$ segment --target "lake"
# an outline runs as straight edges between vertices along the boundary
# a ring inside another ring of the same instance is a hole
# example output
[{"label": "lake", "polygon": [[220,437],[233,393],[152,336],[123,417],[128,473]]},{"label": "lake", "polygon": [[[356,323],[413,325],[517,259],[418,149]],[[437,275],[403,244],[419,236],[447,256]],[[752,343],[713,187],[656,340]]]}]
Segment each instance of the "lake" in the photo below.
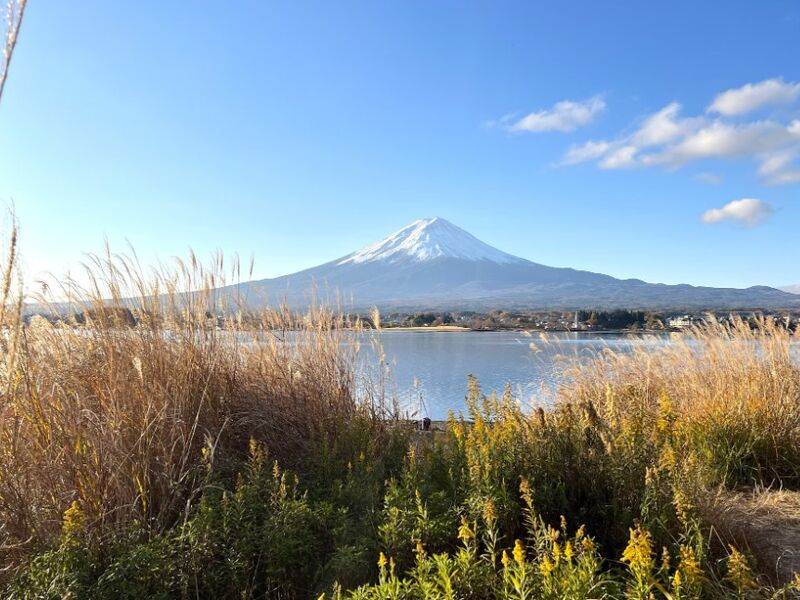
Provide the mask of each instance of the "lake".
[{"label": "lake", "polygon": [[[528,334],[520,332],[437,332],[384,330],[378,336],[391,372],[389,391],[397,397],[403,410],[436,420],[446,419],[449,410],[464,410],[468,374],[476,376],[485,394],[496,391],[500,394],[509,383],[518,399],[528,404],[534,401],[546,403],[554,388],[562,378],[559,368],[567,358],[587,357],[607,347],[623,352],[644,346],[657,347],[669,342],[669,336],[575,333],[547,333],[548,343],[542,343],[538,333]],[[369,349],[366,356],[374,360],[374,349]]]}]

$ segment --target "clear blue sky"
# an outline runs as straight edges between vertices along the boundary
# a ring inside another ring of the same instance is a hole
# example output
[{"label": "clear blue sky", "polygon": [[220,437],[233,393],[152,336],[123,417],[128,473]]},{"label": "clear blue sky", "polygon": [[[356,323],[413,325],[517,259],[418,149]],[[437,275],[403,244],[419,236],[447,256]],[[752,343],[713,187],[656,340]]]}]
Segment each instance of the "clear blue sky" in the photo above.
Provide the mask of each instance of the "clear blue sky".
[{"label": "clear blue sky", "polygon": [[[573,267],[660,282],[736,286],[800,283],[800,62],[800,3],[736,1],[651,3],[632,2],[132,2],[31,0],[0,109],[0,200],[16,202],[27,273],[66,269],[108,239],[119,249],[129,239],[145,261],[185,254],[189,246],[205,257],[215,249],[256,256],[256,278],[280,275],[336,258],[424,216],[442,216],[503,250],[544,264]],[[729,206],[742,198],[757,202]]]}]

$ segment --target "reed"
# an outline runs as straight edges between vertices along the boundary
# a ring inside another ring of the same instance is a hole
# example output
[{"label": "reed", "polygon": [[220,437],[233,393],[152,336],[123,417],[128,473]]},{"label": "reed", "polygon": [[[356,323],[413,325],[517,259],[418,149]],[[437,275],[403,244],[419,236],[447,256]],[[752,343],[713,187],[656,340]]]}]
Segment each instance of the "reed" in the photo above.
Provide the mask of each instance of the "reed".
[{"label": "reed", "polygon": [[2,98],[3,92],[7,78],[14,49],[15,49],[27,2],[27,0],[8,0],[5,7],[5,37],[2,58],[0,61],[0,98]]},{"label": "reed", "polygon": [[268,446],[272,455],[288,467],[299,467],[319,440],[333,441],[348,421],[363,417],[379,436],[386,410],[380,390],[357,382],[358,347],[352,340],[361,325],[322,307],[298,317],[285,308],[250,312],[234,303],[223,304],[215,290],[226,285],[225,273],[238,273],[238,264],[228,268],[220,257],[207,269],[195,258],[143,276],[134,256],[106,254],[89,257],[84,286],[70,280],[50,287],[36,298],[38,315],[25,324],[19,290],[13,290],[16,234],[12,234],[3,281],[2,327],[4,360],[0,380],[4,392],[0,404],[0,521],[6,548],[18,549],[27,542],[46,543],[60,536],[63,512],[77,501],[88,523],[102,531],[138,520],[161,530],[181,520],[207,482],[207,470],[199,468],[203,456],[224,471],[238,456],[246,456],[251,438]]},{"label": "reed", "polygon": [[[379,347],[371,376],[360,353],[361,343],[375,343],[358,320],[320,304],[299,315],[285,307],[251,311],[239,264],[217,257],[206,267],[195,256],[145,273],[133,251],[90,256],[82,284],[68,279],[43,287],[30,317],[17,271],[16,230],[12,228],[3,273],[0,310],[0,550],[4,596],[12,598],[317,598],[321,595],[355,598],[788,598],[797,591],[786,557],[797,548],[796,535],[774,535],[793,528],[800,482],[800,381],[795,338],[779,323],[767,319],[710,323],[655,349],[602,353],[569,363],[555,402],[531,412],[510,392],[486,396],[473,378],[468,381],[467,414],[452,416],[443,432],[420,434],[398,419],[384,388],[387,375]],[[380,328],[380,315],[374,310],[367,328]]]}]

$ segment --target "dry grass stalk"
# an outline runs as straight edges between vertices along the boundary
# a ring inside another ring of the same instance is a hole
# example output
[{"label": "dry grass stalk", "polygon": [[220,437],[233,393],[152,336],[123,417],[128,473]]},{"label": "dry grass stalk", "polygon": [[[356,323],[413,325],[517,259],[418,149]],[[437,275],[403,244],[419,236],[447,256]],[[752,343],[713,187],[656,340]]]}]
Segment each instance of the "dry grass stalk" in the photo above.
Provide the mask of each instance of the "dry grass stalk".
[{"label": "dry grass stalk", "polygon": [[771,583],[781,585],[790,583],[800,570],[800,493],[784,490],[757,489],[749,492],[720,492],[709,498],[702,508],[705,520],[712,527],[714,534],[712,541],[718,541],[726,548],[732,545],[748,549],[757,560],[759,571],[767,576]]},{"label": "dry grass stalk", "polygon": [[134,256],[115,255],[108,251],[89,260],[85,287],[70,280],[38,300],[41,311],[62,316],[56,321],[34,316],[26,325],[12,290],[16,246],[12,243],[7,263],[2,317],[4,362],[0,380],[0,521],[9,553],[27,540],[46,542],[57,538],[65,509],[76,499],[98,532],[121,526],[135,519],[161,530],[178,521],[205,484],[209,463],[224,473],[227,461],[246,453],[250,438],[262,441],[283,466],[299,466],[310,447],[321,439],[335,439],[342,425],[359,417],[381,429],[385,415],[382,391],[358,381],[358,345],[350,341],[360,325],[319,306],[300,316],[284,308],[250,312],[214,291],[225,285],[225,263],[219,258],[206,270],[195,257],[144,277]]},{"label": "dry grass stalk", "polygon": [[[584,361],[574,366],[571,373],[573,384],[562,391],[562,400],[568,402],[592,401],[606,422],[616,423],[631,415],[652,425],[659,419],[663,399],[667,398],[682,426],[682,434],[694,437],[695,450],[714,452],[720,448],[702,447],[730,440],[737,440],[756,449],[765,460],[756,466],[768,486],[779,479],[785,484],[800,485],[800,347],[795,335],[773,320],[764,318],[757,320],[755,327],[740,317],[725,323],[713,320],[707,326],[694,329],[686,335],[674,334],[670,342],[655,350],[647,344],[629,353],[608,350],[595,360]],[[719,434],[719,440],[709,436]],[[774,471],[774,480],[768,479]]]},{"label": "dry grass stalk", "polygon": [[6,6],[6,13],[5,17],[6,31],[2,62],[0,65],[0,99],[2,96],[10,65],[11,58],[16,45],[27,2],[27,0],[9,0]]}]

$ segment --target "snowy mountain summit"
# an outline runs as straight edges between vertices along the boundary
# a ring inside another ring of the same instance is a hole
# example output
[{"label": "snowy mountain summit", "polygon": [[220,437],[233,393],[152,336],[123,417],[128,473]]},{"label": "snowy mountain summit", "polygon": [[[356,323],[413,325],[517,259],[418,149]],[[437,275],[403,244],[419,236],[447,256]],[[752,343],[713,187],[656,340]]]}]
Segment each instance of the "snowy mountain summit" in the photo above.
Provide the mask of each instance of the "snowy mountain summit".
[{"label": "snowy mountain summit", "polygon": [[522,259],[503,252],[481,241],[466,231],[439,217],[434,217],[416,221],[380,241],[369,245],[343,258],[337,265],[356,264],[379,261],[391,263],[409,260],[424,262],[442,258],[451,258],[474,261],[484,260],[499,264],[520,263]]},{"label": "snowy mountain summit", "polygon": [[254,307],[284,303],[291,307],[303,309],[317,302],[336,304],[340,302],[358,309],[376,306],[382,309],[423,310],[481,310],[508,309],[567,310],[609,308],[704,310],[711,309],[800,308],[800,296],[765,287],[734,289],[654,284],[636,279],[621,280],[604,274],[561,267],[551,267],[502,252],[442,218],[429,218],[416,221],[383,239],[344,256],[305,270],[276,278],[249,282],[229,288],[237,299],[245,296]]}]

